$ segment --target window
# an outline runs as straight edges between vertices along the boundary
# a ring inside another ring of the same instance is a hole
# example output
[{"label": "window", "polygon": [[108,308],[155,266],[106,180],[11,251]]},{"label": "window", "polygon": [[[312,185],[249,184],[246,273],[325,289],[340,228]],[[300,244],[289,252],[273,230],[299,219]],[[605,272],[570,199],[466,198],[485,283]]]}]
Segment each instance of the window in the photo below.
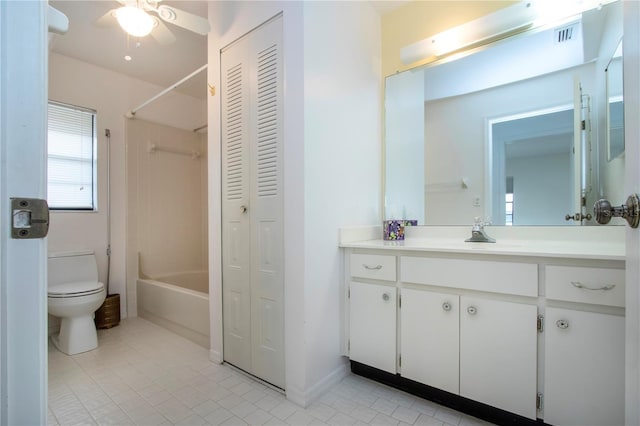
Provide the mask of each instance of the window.
[{"label": "window", "polygon": [[513,182],[513,176],[507,178],[506,190],[505,199],[505,226],[513,226],[513,211],[514,205]]},{"label": "window", "polygon": [[66,210],[96,210],[97,206],[96,173],[96,115],[95,111],[84,108],[53,102],[48,103],[48,204],[51,209]]}]

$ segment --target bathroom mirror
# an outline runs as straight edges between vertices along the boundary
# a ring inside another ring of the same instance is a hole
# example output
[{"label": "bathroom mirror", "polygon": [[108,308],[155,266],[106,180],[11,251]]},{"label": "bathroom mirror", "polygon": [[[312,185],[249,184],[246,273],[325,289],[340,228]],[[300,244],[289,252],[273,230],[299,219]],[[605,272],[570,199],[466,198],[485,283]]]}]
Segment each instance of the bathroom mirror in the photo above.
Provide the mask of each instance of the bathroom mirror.
[{"label": "bathroom mirror", "polygon": [[[622,102],[608,106],[607,86],[616,87],[621,99],[622,81],[608,82],[620,58],[611,60],[622,36],[622,2],[613,2],[547,28],[529,31],[468,53],[457,59],[448,59],[386,77],[385,86],[385,216],[389,219],[417,219],[420,225],[471,225],[475,217],[490,218],[495,225],[593,225],[595,221],[566,220],[566,216],[591,213],[593,203],[600,198],[618,199],[608,188],[622,187],[623,167],[618,140],[609,136],[621,132],[615,129]],[[606,161],[616,155],[615,161]]]}]

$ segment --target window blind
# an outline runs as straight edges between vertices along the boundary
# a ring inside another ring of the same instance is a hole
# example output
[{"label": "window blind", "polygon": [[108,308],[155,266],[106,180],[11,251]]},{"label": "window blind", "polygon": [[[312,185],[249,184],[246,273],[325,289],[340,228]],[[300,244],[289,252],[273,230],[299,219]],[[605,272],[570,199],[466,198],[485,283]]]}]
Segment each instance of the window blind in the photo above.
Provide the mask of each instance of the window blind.
[{"label": "window blind", "polygon": [[51,209],[78,210],[95,210],[96,206],[96,151],[95,111],[57,103],[50,102],[48,106],[48,202]]}]

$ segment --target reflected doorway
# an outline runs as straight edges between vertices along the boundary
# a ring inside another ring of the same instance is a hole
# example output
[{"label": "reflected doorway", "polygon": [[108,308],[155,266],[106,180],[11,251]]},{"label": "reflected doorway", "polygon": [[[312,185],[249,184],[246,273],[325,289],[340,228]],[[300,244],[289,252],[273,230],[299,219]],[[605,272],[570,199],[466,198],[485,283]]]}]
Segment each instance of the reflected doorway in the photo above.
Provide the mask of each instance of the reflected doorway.
[{"label": "reflected doorway", "polygon": [[574,137],[574,110],[572,106],[567,106],[494,119],[489,121],[490,156],[492,163],[491,189],[492,221],[494,225],[566,225],[565,215],[573,210],[575,161],[573,153]]}]

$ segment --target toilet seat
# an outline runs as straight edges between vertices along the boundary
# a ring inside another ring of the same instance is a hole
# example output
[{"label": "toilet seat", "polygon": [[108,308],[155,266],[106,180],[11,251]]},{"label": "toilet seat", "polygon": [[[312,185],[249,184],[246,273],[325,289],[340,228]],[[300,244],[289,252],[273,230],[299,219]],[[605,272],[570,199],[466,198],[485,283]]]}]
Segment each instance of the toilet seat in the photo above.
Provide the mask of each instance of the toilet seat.
[{"label": "toilet seat", "polygon": [[91,281],[83,281],[79,282],[69,282],[53,285],[48,288],[48,297],[53,298],[67,298],[87,296],[104,291],[104,286],[101,282]]}]

